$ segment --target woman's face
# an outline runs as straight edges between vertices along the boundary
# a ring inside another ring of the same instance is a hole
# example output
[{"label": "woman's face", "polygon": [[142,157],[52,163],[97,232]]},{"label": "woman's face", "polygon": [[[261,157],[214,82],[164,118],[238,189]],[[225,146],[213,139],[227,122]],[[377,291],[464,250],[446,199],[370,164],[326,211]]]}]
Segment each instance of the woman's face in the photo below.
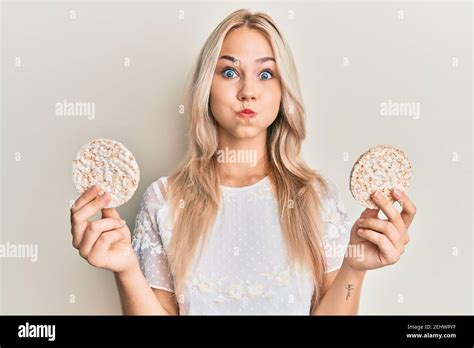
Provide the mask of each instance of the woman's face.
[{"label": "woman's face", "polygon": [[[281,88],[280,79],[278,75],[271,45],[262,33],[256,30],[243,27],[233,30],[228,33],[224,40],[213,78],[210,95],[210,103],[211,111],[220,128],[236,138],[249,138],[254,137],[267,129],[277,117],[281,99]],[[255,117],[245,118],[237,114],[245,108],[250,109],[257,113]]]}]

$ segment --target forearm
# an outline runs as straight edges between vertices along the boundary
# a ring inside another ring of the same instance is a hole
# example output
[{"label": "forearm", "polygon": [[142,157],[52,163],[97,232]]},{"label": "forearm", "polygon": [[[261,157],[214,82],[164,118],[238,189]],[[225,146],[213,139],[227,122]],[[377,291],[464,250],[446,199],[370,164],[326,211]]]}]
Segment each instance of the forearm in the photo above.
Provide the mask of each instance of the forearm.
[{"label": "forearm", "polygon": [[358,311],[363,280],[366,272],[353,269],[344,261],[331,287],[329,288],[319,304],[311,314],[314,315],[356,315]]},{"label": "forearm", "polygon": [[122,311],[124,315],[145,315],[149,314],[154,315],[170,315],[159,302],[153,291],[148,284],[138,265],[132,269],[132,270],[120,273],[114,273],[121,301]]}]

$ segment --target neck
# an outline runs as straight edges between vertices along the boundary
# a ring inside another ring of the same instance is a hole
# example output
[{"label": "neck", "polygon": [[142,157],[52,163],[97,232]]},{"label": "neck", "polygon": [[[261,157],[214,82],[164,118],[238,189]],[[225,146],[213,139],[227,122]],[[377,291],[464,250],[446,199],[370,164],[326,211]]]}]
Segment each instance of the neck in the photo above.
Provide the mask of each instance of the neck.
[{"label": "neck", "polygon": [[268,175],[268,157],[266,145],[266,134],[264,131],[262,135],[252,138],[239,139],[228,136],[219,136],[219,140],[217,153],[217,163],[219,175],[221,180],[221,184],[225,184],[229,183],[230,185],[251,184],[258,181]]}]

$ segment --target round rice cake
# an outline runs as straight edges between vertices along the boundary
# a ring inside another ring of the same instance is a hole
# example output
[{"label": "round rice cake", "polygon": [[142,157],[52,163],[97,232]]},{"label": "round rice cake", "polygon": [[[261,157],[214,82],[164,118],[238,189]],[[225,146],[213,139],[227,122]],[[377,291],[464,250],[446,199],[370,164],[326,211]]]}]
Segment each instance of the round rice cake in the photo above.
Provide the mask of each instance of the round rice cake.
[{"label": "round rice cake", "polygon": [[96,185],[102,190],[110,194],[111,198],[107,208],[117,207],[127,202],[134,194],[138,186],[140,174],[138,165],[132,153],[122,143],[109,139],[96,139],[81,147],[73,163],[72,170],[73,180],[76,188],[81,194],[91,186]]},{"label": "round rice cake", "polygon": [[393,203],[396,202],[390,192],[396,187],[405,193],[408,188],[412,173],[412,164],[404,151],[389,145],[380,145],[370,149],[359,157],[352,168],[350,176],[350,190],[353,197],[364,206],[371,209],[378,208],[371,199],[371,195],[376,191],[379,191]]}]

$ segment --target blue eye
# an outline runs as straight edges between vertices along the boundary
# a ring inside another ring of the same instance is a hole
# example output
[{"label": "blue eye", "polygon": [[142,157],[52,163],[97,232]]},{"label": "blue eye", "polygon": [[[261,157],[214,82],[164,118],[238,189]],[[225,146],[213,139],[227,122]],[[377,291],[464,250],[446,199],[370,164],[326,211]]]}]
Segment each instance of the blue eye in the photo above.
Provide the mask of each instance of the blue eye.
[{"label": "blue eye", "polygon": [[[226,67],[221,72],[221,73],[225,78],[229,78],[231,79],[237,77],[238,75],[234,68]],[[269,70],[266,70],[261,73],[260,72],[259,78],[261,78],[263,80],[268,80],[274,77],[273,72]]]},{"label": "blue eye", "polygon": [[273,74],[269,71],[263,71],[259,76],[268,76],[268,78],[264,78],[262,77],[262,80],[267,80],[271,78],[272,76],[273,78]]},{"label": "blue eye", "polygon": [[236,74],[235,70],[228,68],[227,68],[222,71],[222,72],[224,76],[224,77],[228,78],[232,78],[235,77],[231,74]]}]

